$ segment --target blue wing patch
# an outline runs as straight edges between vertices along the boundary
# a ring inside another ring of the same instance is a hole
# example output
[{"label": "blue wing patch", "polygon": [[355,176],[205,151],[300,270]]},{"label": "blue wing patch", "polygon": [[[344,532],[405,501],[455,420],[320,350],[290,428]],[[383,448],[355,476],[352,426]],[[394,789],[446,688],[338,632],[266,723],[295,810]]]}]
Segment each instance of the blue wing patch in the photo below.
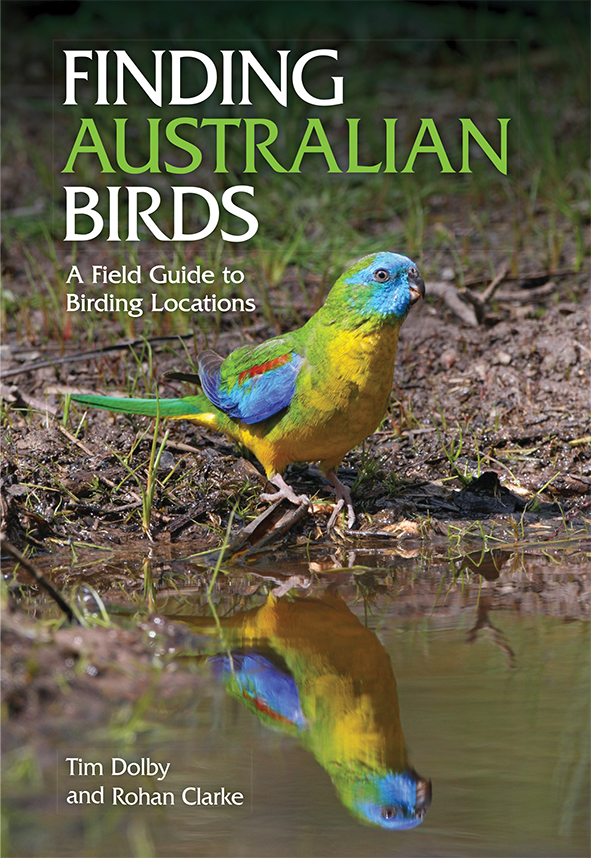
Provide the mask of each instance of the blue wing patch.
[{"label": "blue wing patch", "polygon": [[213,664],[219,677],[233,681],[242,696],[253,704],[255,708],[278,723],[284,723],[304,728],[307,722],[302,711],[298,691],[293,677],[276,666],[263,656],[259,654],[232,653],[231,657],[224,655],[211,656],[208,661]]},{"label": "blue wing patch", "polygon": [[200,380],[204,391],[211,402],[227,414],[248,424],[260,422],[272,416],[288,406],[294,395],[297,376],[304,359],[293,351],[279,357],[243,371],[233,380],[232,387],[222,377],[222,369],[223,359],[211,351],[207,351],[198,356]]}]

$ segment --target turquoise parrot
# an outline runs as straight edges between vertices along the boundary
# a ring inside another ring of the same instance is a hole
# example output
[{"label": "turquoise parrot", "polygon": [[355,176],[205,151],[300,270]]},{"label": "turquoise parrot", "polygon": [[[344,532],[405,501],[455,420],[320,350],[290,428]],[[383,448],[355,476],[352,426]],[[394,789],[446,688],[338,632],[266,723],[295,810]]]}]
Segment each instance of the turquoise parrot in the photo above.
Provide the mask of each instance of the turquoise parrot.
[{"label": "turquoise parrot", "polygon": [[[409,762],[400,717],[396,682],[390,658],[375,633],[363,625],[338,594],[326,593],[320,598],[280,598],[270,595],[264,605],[217,620],[223,630],[224,650],[208,659],[229,692],[267,726],[296,737],[328,773],[343,804],[360,820],[391,830],[405,830],[420,825],[432,801],[431,782],[418,774]],[[166,615],[199,631],[219,635],[219,626],[212,619],[172,612]]]},{"label": "turquoise parrot", "polygon": [[298,496],[282,477],[288,463],[319,461],[322,474],[333,485],[337,502],[328,526],[329,530],[346,504],[349,528],[356,522],[350,491],[337,477],[337,469],[345,454],[376,430],[388,409],[399,330],[412,304],[424,295],[425,285],[416,265],[408,257],[392,252],[378,252],[360,259],[338,278],[321,309],[301,328],[258,345],[241,347],[224,359],[209,349],[198,355],[198,376],[187,373],[169,373],[168,377],[200,383],[203,393],[178,399],[131,399],[94,395],[76,395],[71,398],[88,406],[119,412],[188,420],[221,432],[248,448],[260,461],[277,492],[260,496],[262,500],[271,501],[286,498],[295,504],[308,503],[306,496]]}]

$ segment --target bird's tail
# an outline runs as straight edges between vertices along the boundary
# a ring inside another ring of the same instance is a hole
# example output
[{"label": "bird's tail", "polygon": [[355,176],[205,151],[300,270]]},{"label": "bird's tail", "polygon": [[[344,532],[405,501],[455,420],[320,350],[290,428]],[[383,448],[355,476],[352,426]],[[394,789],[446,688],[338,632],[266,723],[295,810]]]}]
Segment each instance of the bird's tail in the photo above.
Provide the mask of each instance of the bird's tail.
[{"label": "bird's tail", "polygon": [[188,419],[213,428],[219,428],[221,412],[202,394],[183,398],[167,399],[147,399],[125,398],[97,395],[84,395],[74,394],[72,400],[81,404],[94,408],[104,409],[115,412],[173,419]]}]

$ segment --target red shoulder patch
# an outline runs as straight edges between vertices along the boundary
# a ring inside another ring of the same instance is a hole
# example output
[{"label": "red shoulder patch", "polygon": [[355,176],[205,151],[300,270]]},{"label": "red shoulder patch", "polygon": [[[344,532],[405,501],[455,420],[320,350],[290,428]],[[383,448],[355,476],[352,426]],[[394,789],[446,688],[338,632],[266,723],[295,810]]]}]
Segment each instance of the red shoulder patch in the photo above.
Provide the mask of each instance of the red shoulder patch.
[{"label": "red shoulder patch", "polygon": [[254,704],[256,709],[269,716],[274,720],[285,724],[293,726],[294,722],[270,708],[267,702],[261,697],[249,695],[247,691],[243,689],[242,693],[245,698]]},{"label": "red shoulder patch", "polygon": [[238,381],[240,385],[246,380],[265,373],[266,372],[288,363],[292,358],[291,352],[260,365],[256,365],[251,368],[240,373]]}]

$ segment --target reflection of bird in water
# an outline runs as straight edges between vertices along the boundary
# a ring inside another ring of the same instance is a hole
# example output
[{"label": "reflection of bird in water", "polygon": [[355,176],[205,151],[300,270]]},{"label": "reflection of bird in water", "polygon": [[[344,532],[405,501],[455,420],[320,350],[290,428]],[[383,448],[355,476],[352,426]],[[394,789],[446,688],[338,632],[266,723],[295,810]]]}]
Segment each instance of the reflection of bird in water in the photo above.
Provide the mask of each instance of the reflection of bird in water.
[{"label": "reflection of bird in water", "polygon": [[[266,724],[297,735],[331,777],[342,802],[360,819],[391,829],[412,828],[421,822],[431,802],[431,784],[416,773],[408,763],[399,713],[396,683],[389,657],[375,634],[363,626],[340,597],[327,594],[321,599],[278,599],[271,595],[265,605],[221,620],[230,653],[217,655],[211,659],[227,684],[228,691],[239,699]],[[203,626],[204,620],[182,617],[192,625]]]},{"label": "reflection of bird in water", "polygon": [[225,360],[209,349],[198,356],[199,374],[171,373],[167,376],[200,384],[204,393],[179,399],[129,399],[91,395],[76,395],[72,399],[90,406],[120,412],[191,420],[199,425],[222,432],[255,453],[278,492],[262,497],[267,500],[288,499],[298,505],[308,499],[297,495],[281,476],[289,463],[319,461],[322,472],[335,489],[337,504],[328,529],[343,506],[347,507],[349,528],[356,521],[349,490],[335,474],[344,455],[374,432],[385,415],[390,396],[399,329],[413,303],[424,295],[424,283],[413,261],[396,253],[383,252],[364,257],[340,276],[330,292],[324,305],[302,328],[255,346],[247,345],[233,352]]}]

